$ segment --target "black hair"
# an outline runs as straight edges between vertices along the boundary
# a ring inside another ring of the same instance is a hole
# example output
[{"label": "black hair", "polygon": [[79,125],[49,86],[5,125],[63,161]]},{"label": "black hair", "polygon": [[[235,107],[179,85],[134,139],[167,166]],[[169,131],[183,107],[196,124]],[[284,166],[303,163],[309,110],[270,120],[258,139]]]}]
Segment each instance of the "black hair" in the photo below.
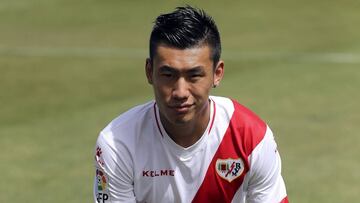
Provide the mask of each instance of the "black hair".
[{"label": "black hair", "polygon": [[171,13],[163,14],[157,17],[154,23],[154,26],[150,38],[150,59],[153,60],[158,45],[161,44],[172,47],[182,49],[191,48],[197,46],[208,45],[211,49],[211,58],[215,66],[220,59],[221,51],[220,35],[214,20],[207,14],[203,10],[197,9],[188,5],[184,7],[177,7],[176,10]]}]

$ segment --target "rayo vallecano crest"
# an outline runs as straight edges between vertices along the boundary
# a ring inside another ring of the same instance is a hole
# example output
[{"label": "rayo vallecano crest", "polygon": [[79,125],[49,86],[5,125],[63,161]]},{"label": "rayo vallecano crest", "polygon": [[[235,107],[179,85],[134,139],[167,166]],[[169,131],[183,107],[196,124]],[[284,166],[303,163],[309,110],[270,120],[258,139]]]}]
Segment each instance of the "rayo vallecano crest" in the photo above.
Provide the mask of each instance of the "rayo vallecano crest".
[{"label": "rayo vallecano crest", "polygon": [[239,177],[243,173],[244,169],[244,164],[242,160],[243,159],[237,158],[239,159],[233,159],[229,158],[227,159],[217,159],[216,164],[216,170],[219,176],[228,181],[231,182],[235,179]]}]

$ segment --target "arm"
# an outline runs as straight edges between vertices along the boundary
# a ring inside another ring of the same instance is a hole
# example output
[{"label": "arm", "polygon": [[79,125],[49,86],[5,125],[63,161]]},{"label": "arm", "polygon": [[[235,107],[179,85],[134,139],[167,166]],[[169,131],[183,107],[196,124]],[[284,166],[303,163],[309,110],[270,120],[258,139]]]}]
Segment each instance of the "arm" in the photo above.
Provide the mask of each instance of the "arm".
[{"label": "arm", "polygon": [[129,153],[125,146],[120,143],[116,143],[113,138],[112,134],[100,134],[96,144],[95,151],[95,169],[94,194],[94,199],[95,203],[110,203],[125,202],[136,202],[135,197],[133,190],[133,182],[132,161]]},{"label": "arm", "polygon": [[251,166],[250,169],[250,178],[248,186],[247,198],[246,202],[257,203],[288,203],[286,191],[285,184],[281,175],[281,161],[279,153],[277,150],[277,146],[272,133],[269,127],[267,127],[267,130],[263,140],[259,144],[255,149],[252,154],[249,158]]}]

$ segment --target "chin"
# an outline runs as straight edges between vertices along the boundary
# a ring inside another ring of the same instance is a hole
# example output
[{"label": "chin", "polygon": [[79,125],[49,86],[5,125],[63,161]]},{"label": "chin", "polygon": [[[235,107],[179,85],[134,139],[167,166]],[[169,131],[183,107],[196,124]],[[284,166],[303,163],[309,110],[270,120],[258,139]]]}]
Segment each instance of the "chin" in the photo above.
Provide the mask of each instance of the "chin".
[{"label": "chin", "polygon": [[192,119],[191,115],[177,115],[175,116],[174,116],[172,120],[173,124],[179,125],[183,125],[189,123]]}]

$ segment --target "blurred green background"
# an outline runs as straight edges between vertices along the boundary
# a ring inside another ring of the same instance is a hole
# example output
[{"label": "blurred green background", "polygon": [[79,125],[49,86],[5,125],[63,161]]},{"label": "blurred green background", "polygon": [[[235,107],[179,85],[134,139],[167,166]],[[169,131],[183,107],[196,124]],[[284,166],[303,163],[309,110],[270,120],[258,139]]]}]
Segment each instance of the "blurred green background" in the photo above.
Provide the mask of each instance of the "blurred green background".
[{"label": "blurred green background", "polygon": [[212,94],[232,97],[250,108],[267,121],[274,131],[282,156],[284,174],[290,202],[358,202],[360,186],[360,105],[360,2],[356,0],[307,0],[303,1],[287,0],[261,1],[174,1],[66,0],[0,0],[0,168],[2,180],[0,186],[0,202],[92,202],[93,164],[93,148],[99,131],[116,116],[130,107],[152,99],[152,90],[145,80],[144,66],[152,23],[158,14],[171,11],[174,7],[189,4],[203,8],[215,18],[221,33],[226,71],[222,84]]}]

